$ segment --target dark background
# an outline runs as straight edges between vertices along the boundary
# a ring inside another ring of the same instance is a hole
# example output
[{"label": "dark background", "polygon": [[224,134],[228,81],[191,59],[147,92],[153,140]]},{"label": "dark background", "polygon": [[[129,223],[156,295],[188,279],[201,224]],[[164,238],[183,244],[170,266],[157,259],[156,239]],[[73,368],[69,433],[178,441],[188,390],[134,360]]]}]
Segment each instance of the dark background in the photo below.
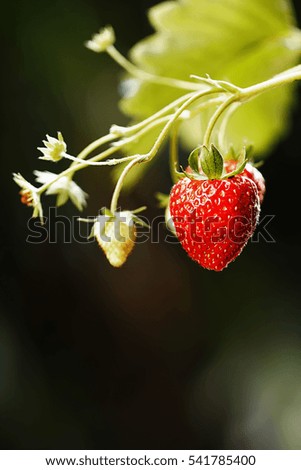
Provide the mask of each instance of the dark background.
[{"label": "dark background", "polygon": [[[269,228],[277,243],[250,243],[242,255],[230,268],[219,274],[206,271],[194,264],[178,246],[163,243],[165,231],[161,231],[161,244],[147,243],[137,246],[123,269],[117,271],[109,266],[96,244],[63,243],[63,227],[58,227],[58,243],[26,244],[29,210],[20,204],[17,188],[11,178],[12,171],[19,171],[31,181],[33,168],[43,169],[42,163],[37,163],[37,148],[47,132],[52,135],[61,130],[73,154],[107,130],[112,123],[125,124],[127,119],[117,110],[120,70],[109,58],[88,52],[82,45],[101,25],[112,24],[117,32],[118,46],[124,54],[137,41],[151,32],[145,12],[155,1],[125,0],[30,0],[24,3],[19,0],[8,4],[2,16],[3,107],[1,177],[1,236],[0,365],[0,439],[2,448],[40,449],[222,448],[301,449],[301,409],[300,224],[300,141],[301,107],[295,107],[292,129],[285,141],[279,144],[263,168],[268,189],[262,213],[276,215]],[[123,197],[124,206],[137,207],[147,202],[149,217],[159,214],[153,195],[158,190],[167,192],[170,185],[167,171],[157,166],[149,173],[146,184],[141,182],[130,196]],[[109,173],[104,178],[98,170],[84,172],[75,179],[91,194],[89,216],[109,202],[112,188]],[[70,218],[77,212],[69,203],[58,211]]]}]

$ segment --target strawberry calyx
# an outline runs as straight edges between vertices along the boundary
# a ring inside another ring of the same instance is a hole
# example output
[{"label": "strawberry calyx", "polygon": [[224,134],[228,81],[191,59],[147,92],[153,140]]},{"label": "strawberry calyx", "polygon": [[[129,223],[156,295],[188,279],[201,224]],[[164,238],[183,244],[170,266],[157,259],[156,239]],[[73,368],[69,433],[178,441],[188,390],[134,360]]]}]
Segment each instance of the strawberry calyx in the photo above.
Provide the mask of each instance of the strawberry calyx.
[{"label": "strawberry calyx", "polygon": [[[248,161],[249,148],[244,147],[239,154],[235,153],[233,148],[231,148],[225,159],[214,144],[211,145],[209,150],[205,145],[199,146],[191,152],[188,159],[188,163],[190,171],[188,172],[182,169],[182,177],[185,176],[193,180],[214,180],[227,179],[243,172]],[[237,162],[235,169],[229,173],[225,172],[224,161],[233,159]]]},{"label": "strawberry calyx", "polygon": [[109,208],[103,207],[101,210],[102,215],[106,217],[106,222],[118,220],[117,219],[122,215],[124,215],[131,220],[137,225],[143,226],[144,227],[149,228],[149,226],[144,220],[136,215],[146,210],[146,206],[143,206],[131,211],[116,212],[114,215]]}]

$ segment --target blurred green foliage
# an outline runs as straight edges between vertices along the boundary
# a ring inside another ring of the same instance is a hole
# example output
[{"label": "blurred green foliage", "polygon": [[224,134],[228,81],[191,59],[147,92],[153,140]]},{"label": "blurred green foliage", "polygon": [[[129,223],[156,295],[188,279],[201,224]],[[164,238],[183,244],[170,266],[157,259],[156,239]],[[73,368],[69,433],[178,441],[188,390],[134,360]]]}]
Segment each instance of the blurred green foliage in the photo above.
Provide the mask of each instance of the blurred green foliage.
[{"label": "blurred green foliage", "polygon": [[[301,33],[296,27],[290,0],[230,0],[184,0],[161,2],[149,11],[149,18],[156,32],[133,47],[130,53],[132,59],[140,68],[158,75],[188,80],[191,74],[202,76],[208,74],[215,79],[227,80],[239,86],[249,86],[265,80],[298,63],[301,55]],[[292,87],[285,87],[261,96],[238,110],[228,126],[227,143],[239,148],[244,144],[254,144],[258,158],[265,153],[270,153],[272,147],[286,131],[289,121],[289,112],[293,97]],[[122,110],[135,119],[145,118],[183,94],[183,90],[178,90],[171,87],[142,82],[135,79],[130,86],[125,87],[125,97],[121,102]],[[208,119],[215,107],[212,107],[193,120],[183,124],[181,134],[186,148],[191,149],[201,144]],[[150,144],[149,139],[145,144],[147,151]]]}]

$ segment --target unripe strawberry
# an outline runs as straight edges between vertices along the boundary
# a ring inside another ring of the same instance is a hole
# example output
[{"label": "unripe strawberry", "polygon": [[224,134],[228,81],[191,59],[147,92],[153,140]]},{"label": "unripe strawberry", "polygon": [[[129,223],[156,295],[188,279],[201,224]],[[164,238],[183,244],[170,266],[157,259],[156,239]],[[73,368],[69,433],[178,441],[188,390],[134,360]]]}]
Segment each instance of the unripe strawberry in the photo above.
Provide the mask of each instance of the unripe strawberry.
[{"label": "unripe strawberry", "polygon": [[121,267],[125,262],[127,258],[134,248],[136,237],[136,229],[132,214],[131,212],[127,211],[117,213],[112,217],[105,215],[101,216],[100,215],[94,224],[91,235],[95,237],[99,245],[102,249],[111,265],[115,267]]}]

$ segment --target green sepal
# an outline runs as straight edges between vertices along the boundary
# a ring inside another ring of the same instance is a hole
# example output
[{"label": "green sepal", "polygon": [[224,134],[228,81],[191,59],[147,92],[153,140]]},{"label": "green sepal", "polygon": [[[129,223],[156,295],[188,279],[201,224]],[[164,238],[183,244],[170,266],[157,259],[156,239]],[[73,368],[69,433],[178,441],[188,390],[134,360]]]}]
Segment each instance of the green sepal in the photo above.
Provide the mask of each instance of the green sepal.
[{"label": "green sepal", "polygon": [[94,224],[89,235],[87,238],[89,241],[91,238],[95,238],[95,226]]},{"label": "green sepal", "polygon": [[231,172],[224,175],[222,179],[226,179],[242,173],[248,161],[247,154],[247,150],[244,146],[237,160],[237,165],[235,170]]},{"label": "green sepal", "polygon": [[237,165],[238,167],[242,165],[244,162],[248,161],[247,152],[247,147],[243,147],[243,148],[239,154],[237,160]]},{"label": "green sepal", "polygon": [[149,224],[148,224],[140,218],[134,215],[132,218],[132,220],[136,223],[134,224],[139,225],[146,228],[150,229],[150,228]]},{"label": "green sepal", "polygon": [[237,161],[238,156],[236,151],[235,150],[234,146],[231,144],[224,158],[225,162],[226,161],[232,160]]},{"label": "green sepal", "polygon": [[201,158],[201,164],[203,172],[207,175],[208,179],[220,179],[222,175],[223,171],[223,165],[224,163],[223,158],[218,149],[212,144],[211,145],[210,151],[204,146],[202,147]]},{"label": "green sepal", "polygon": [[246,157],[248,161],[253,160],[254,154],[254,146],[251,144],[250,144],[246,146]]},{"label": "green sepal", "polygon": [[108,208],[104,207],[101,209],[101,213],[106,216],[108,217],[112,217],[111,218],[115,216],[113,214]]},{"label": "green sepal", "polygon": [[205,180],[209,179],[206,177],[208,176],[202,175],[198,172],[191,171],[193,172],[190,173],[186,172],[183,168],[182,166],[180,167],[184,176],[181,177],[187,177],[192,180]]},{"label": "green sepal", "polygon": [[193,150],[190,154],[188,158],[188,164],[194,173],[199,173],[199,169],[200,153],[202,148],[203,147],[199,146]]},{"label": "green sepal", "polygon": [[[92,218],[90,219],[77,217],[77,221],[87,223],[91,223],[95,224],[95,223],[97,220],[97,218]],[[93,226],[90,233],[87,238],[88,240],[92,238],[94,238],[94,224]]]},{"label": "green sepal", "polygon": [[130,212],[133,214],[137,214],[142,212],[146,210],[147,208],[147,206],[142,206]]},{"label": "green sepal", "polygon": [[[231,144],[225,157],[224,158],[225,161],[232,160],[238,162],[241,157],[241,152],[238,153],[235,149],[233,145]],[[248,161],[252,160],[254,155],[254,146],[251,144],[249,144],[245,146],[245,149],[246,157]]]},{"label": "green sepal", "polygon": [[261,160],[255,163],[253,161],[252,164],[256,169],[257,167],[257,169],[262,167],[264,164],[265,163],[264,160]]},{"label": "green sepal", "polygon": [[175,171],[175,175],[176,175],[178,180],[183,179],[186,175],[184,171],[182,166],[180,166],[181,170],[183,171],[179,172],[181,171]]},{"label": "green sepal", "polygon": [[87,240],[91,240],[90,239],[95,237],[94,230],[94,226],[93,226],[91,231],[87,238]]},{"label": "green sepal", "polygon": [[161,208],[166,208],[168,206],[169,202],[169,195],[159,192],[155,193],[155,195],[158,202],[158,207]]}]

